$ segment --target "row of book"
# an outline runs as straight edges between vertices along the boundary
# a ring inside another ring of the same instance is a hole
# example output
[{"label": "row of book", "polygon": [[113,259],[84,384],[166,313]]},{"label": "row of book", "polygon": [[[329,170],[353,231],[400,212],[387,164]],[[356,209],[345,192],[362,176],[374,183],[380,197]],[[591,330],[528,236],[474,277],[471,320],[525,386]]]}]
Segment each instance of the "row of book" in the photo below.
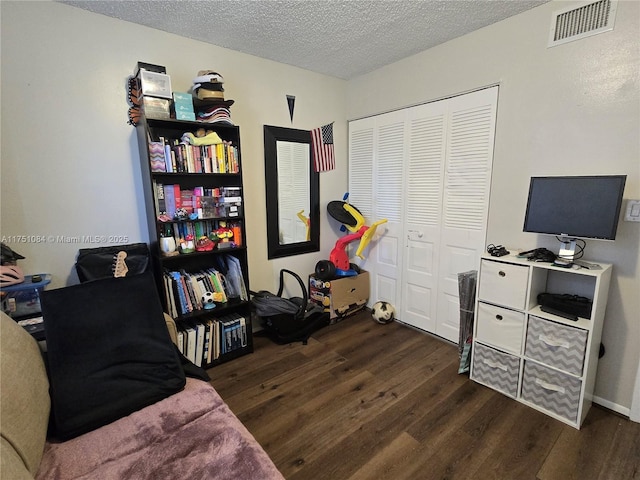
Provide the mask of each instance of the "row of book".
[{"label": "row of book", "polygon": [[216,361],[223,355],[248,346],[248,336],[252,333],[247,330],[251,328],[250,323],[246,318],[238,313],[232,313],[218,318],[178,323],[177,341],[178,349],[185,357],[198,366],[206,366]]},{"label": "row of book", "polygon": [[248,300],[248,295],[239,260],[232,255],[224,255],[216,258],[219,263],[219,268],[212,267],[194,272],[188,272],[184,270],[171,271],[166,269],[163,275],[163,282],[168,313],[174,318],[201,310],[205,310],[208,304],[225,304],[230,299]]},{"label": "row of book", "polygon": [[163,184],[154,180],[155,204],[157,217],[165,215],[171,219],[175,218],[178,211],[182,210],[184,214],[188,216],[195,213],[199,219],[212,218],[237,217],[241,215],[242,199],[242,188],[235,186],[225,186],[213,188],[198,187],[184,188],[177,184]]},{"label": "row of book", "polygon": [[212,145],[192,145],[176,139],[171,140],[160,136],[159,141],[149,141],[149,157],[152,172],[183,173],[240,173],[238,148],[230,142],[225,141]]}]

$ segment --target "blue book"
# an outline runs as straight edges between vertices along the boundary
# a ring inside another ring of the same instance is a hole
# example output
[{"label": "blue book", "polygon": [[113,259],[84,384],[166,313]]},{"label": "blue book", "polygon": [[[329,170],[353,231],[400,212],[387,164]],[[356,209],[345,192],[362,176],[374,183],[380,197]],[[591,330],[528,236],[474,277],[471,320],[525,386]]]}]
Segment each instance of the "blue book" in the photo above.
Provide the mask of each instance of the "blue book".
[{"label": "blue book", "polygon": [[182,285],[182,281],[180,273],[175,271],[169,272],[175,283],[176,287],[179,297],[180,309],[182,315],[190,312],[187,305],[186,295]]},{"label": "blue book", "polygon": [[171,153],[171,149],[168,143],[162,139],[164,144],[164,155],[165,167],[165,171],[171,173],[175,170],[173,170],[173,165]]}]

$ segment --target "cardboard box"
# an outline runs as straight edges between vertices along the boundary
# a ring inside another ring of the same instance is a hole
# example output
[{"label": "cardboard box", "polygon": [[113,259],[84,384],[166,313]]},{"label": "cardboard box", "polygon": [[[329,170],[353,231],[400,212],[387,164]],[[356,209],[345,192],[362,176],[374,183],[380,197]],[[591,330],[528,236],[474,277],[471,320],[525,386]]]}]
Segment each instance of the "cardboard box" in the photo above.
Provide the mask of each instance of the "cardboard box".
[{"label": "cardboard box", "polygon": [[328,281],[323,281],[316,278],[313,274],[309,276],[309,290],[310,300],[324,307],[330,314],[330,323],[336,323],[348,316],[364,308],[368,301],[370,293],[370,279],[369,272],[363,271],[358,275],[351,277],[344,277]]}]

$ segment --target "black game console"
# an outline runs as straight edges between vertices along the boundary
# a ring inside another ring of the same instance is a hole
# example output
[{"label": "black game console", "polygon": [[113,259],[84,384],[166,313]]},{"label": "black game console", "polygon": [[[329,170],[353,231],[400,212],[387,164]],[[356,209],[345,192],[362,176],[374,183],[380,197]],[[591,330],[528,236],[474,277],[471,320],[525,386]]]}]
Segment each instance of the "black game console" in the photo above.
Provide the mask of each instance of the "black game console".
[{"label": "black game console", "polygon": [[542,311],[565,317],[576,321],[578,317],[587,318],[591,318],[592,302],[589,298],[576,295],[566,294],[555,294],[546,292],[538,295],[537,299]]}]

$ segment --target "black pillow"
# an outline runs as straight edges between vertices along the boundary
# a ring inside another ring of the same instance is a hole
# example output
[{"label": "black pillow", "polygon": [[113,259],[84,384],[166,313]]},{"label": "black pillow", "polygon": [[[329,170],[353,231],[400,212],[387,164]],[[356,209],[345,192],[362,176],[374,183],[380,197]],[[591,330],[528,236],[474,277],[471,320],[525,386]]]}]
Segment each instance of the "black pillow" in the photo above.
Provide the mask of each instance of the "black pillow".
[{"label": "black pillow", "polygon": [[54,435],[64,440],[98,428],[180,391],[185,385],[185,376],[178,356],[168,332],[152,274],[147,272],[139,275],[97,280],[73,286],[41,292],[41,304],[46,332],[48,367],[51,392]]}]

